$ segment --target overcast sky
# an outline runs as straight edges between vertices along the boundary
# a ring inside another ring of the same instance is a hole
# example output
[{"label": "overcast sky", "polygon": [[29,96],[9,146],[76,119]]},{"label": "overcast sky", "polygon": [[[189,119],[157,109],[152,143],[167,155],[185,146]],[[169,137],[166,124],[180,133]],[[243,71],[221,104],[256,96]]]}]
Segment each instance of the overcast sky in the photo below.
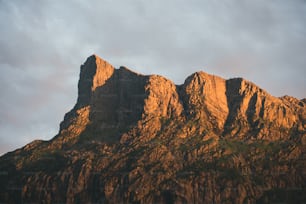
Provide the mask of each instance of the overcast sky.
[{"label": "overcast sky", "polygon": [[89,0],[0,0],[0,116],[0,154],[16,149],[35,139],[50,139],[56,134],[65,113],[73,107],[76,101],[79,67],[91,54],[95,53],[117,67],[123,65],[143,74],[153,73],[163,75],[179,84],[183,83],[185,78],[192,73],[200,70],[226,78],[242,77],[255,83],[275,96],[290,95],[301,99],[306,96],[306,0],[157,0],[152,1],[140,0]]}]

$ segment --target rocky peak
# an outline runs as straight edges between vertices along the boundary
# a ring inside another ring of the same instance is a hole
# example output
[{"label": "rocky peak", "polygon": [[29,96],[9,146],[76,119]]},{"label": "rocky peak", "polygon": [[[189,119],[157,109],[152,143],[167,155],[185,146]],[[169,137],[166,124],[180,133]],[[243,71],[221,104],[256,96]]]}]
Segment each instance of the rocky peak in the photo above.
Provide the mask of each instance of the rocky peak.
[{"label": "rocky peak", "polygon": [[133,72],[125,67],[120,67],[119,69],[115,69],[112,65],[95,55],[91,55],[81,67],[79,83],[78,84],[78,99],[76,104],[72,110],[66,114],[60,128],[60,135],[65,135],[65,142],[71,142],[71,138],[76,141],[84,129],[89,129],[100,135],[102,140],[112,140],[120,135],[121,130],[125,129],[130,125],[136,123],[141,117],[145,95],[144,87],[146,82],[147,77]]},{"label": "rocky peak", "polygon": [[88,57],[86,61],[81,67],[79,80],[78,87],[78,99],[76,104],[76,108],[80,108],[89,105],[92,94],[95,90],[98,87],[104,85],[107,80],[112,76],[115,70],[113,66],[104,60],[99,57],[95,55],[91,55],[93,56]]},{"label": "rocky peak", "polygon": [[[302,102],[292,97],[286,97],[280,98],[274,97],[253,83],[241,78],[237,78],[233,79],[227,80],[227,99],[230,109],[224,129],[224,135],[238,136],[243,138],[248,137],[257,137],[268,140],[277,140],[283,138],[287,138],[293,136],[289,133],[297,131],[297,127],[301,126],[302,121],[298,119],[298,114],[301,110],[301,107],[297,105]],[[285,135],[284,132],[288,132]]]},{"label": "rocky peak", "polygon": [[148,95],[145,102],[144,110],[144,114],[149,115],[156,117],[164,117],[169,118],[173,117],[178,116],[182,113],[183,109],[182,105],[179,98],[176,85],[171,81],[161,76],[155,75],[151,75],[148,79],[145,89]]},{"label": "rocky peak", "polygon": [[197,72],[189,76],[186,80],[182,87],[181,93],[187,115],[190,115],[202,121],[210,121],[211,123],[204,122],[208,125],[207,128],[210,129],[214,129],[220,131],[223,129],[226,118],[228,114],[228,107],[226,93],[226,81],[219,77],[202,72]]}]

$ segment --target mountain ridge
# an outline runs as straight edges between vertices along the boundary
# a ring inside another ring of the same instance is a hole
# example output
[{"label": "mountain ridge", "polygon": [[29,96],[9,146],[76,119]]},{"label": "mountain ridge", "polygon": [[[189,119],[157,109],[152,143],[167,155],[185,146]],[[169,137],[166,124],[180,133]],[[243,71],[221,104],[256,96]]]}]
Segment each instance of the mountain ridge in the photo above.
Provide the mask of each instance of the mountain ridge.
[{"label": "mountain ridge", "polygon": [[[46,203],[62,202],[69,203],[81,202],[110,203],[188,203],[193,202],[200,203],[232,203],[273,202],[284,200],[305,201],[305,167],[306,123],[306,101],[287,96],[276,98],[253,83],[241,78],[225,79],[201,71],[191,74],[182,85],[176,85],[170,80],[160,75],[142,75],[123,67],[116,69],[110,63],[93,54],[81,65],[77,101],[72,110],[66,113],[58,134],[49,141],[35,141],[13,152],[6,154],[0,158],[0,169],[7,177],[1,176],[0,202],[38,202],[44,199]],[[14,197],[14,189],[19,188],[20,197]]]}]

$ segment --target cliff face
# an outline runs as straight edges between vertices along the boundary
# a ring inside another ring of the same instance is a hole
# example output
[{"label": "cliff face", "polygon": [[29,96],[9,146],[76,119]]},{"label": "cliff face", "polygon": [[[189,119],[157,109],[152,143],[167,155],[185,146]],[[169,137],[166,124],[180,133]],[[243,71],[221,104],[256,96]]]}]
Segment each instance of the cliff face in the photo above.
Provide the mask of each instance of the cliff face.
[{"label": "cliff face", "polygon": [[116,69],[107,62],[96,56],[90,56],[81,68],[80,79],[78,85],[79,89],[77,102],[75,106],[70,112],[65,115],[64,120],[60,126],[60,132],[54,141],[61,140],[63,141],[57,145],[72,145],[80,138],[80,134],[84,133],[85,127],[87,132],[89,131],[95,135],[99,135],[95,139],[109,142],[114,141],[118,141],[121,133],[128,129],[131,126],[135,125],[138,120],[140,120],[143,112],[144,104],[144,100],[147,94],[146,93],[145,87],[148,77],[137,74],[124,67]]},{"label": "cliff face", "polygon": [[300,100],[288,96],[277,98],[272,96],[254,84],[241,78],[227,80],[201,72],[194,73],[186,79],[184,84],[179,86],[164,77],[155,75],[146,76],[135,73],[124,67],[117,69],[94,54],[81,67],[77,102],[73,109],[65,115],[58,134],[51,141],[35,141],[18,150],[0,157],[0,202],[86,203],[242,203],[305,202],[306,167],[305,162],[306,128],[306,99]]}]

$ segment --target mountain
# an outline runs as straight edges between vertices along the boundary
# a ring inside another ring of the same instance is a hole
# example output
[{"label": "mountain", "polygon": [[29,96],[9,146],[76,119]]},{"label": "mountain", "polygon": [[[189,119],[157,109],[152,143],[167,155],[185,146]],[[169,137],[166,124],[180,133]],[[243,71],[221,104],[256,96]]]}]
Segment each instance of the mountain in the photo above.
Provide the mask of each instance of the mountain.
[{"label": "mountain", "polygon": [[111,64],[93,54],[81,67],[78,88],[78,99],[72,110],[66,114],[60,125],[59,133],[49,141],[37,140],[0,158],[0,203],[242,203],[306,203],[306,99],[301,100],[288,96],[276,98],[251,82],[241,78],[225,79],[202,72],[197,72],[189,76],[182,85],[177,85],[162,76],[154,75],[145,76],[134,72],[125,67],[115,69]]}]

